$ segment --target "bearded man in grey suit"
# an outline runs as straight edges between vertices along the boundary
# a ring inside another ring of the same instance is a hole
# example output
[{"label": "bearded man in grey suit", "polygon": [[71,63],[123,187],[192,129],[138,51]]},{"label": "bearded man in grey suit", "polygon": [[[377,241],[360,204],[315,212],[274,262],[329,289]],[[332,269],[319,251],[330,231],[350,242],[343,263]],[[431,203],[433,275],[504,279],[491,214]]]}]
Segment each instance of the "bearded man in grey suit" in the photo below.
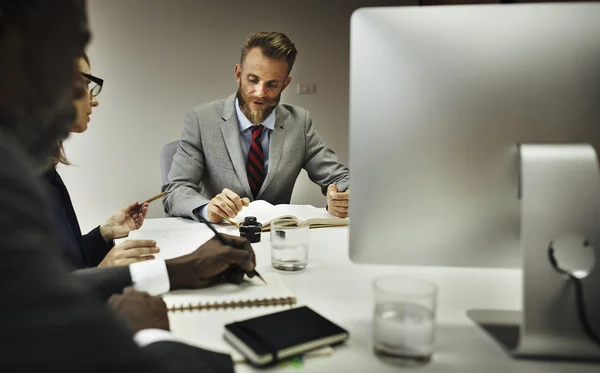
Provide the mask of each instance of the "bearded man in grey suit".
[{"label": "bearded man in grey suit", "polygon": [[225,218],[233,217],[252,200],[265,200],[273,204],[289,203],[296,180],[301,170],[305,168],[310,179],[321,187],[323,194],[327,193],[328,210],[333,216],[344,217],[348,216],[349,187],[349,171],[318,134],[307,110],[296,106],[280,103],[281,94],[291,81],[290,73],[297,54],[295,46],[285,34],[273,32],[263,32],[251,34],[243,45],[240,63],[235,65],[235,76],[239,87],[237,93],[224,100],[220,100],[195,107],[187,114],[182,135],[168,175],[168,183],[162,189],[171,192],[163,202],[165,210],[170,216],[180,216],[198,220],[198,214],[213,222],[218,222]]}]

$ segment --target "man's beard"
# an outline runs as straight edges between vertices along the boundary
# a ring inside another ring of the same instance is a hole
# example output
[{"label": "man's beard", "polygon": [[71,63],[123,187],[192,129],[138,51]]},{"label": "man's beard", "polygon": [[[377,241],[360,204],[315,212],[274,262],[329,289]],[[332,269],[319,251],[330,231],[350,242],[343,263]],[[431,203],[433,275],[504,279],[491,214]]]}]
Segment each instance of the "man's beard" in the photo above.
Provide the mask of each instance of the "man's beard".
[{"label": "man's beard", "polygon": [[262,109],[257,108],[255,109],[251,109],[247,102],[254,101],[255,98],[250,96],[245,95],[242,89],[239,85],[238,90],[236,95],[239,101],[240,107],[243,113],[250,122],[256,125],[261,123],[272,113],[275,108],[279,103],[281,98],[281,93],[274,99],[268,99],[264,98],[260,100],[265,103],[266,108]]}]

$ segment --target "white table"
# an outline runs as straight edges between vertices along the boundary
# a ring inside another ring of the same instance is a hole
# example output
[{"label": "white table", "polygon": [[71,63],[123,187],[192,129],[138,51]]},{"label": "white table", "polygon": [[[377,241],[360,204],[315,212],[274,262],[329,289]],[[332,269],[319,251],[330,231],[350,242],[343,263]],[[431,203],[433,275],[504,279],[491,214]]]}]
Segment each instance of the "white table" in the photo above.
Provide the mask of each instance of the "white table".
[{"label": "white table", "polygon": [[[270,245],[268,233],[263,233],[261,242],[253,245],[257,259],[257,270],[262,274],[277,272],[283,276],[286,284],[297,297],[300,304],[305,304],[350,331],[350,341],[334,349],[332,356],[306,359],[303,368],[304,372],[393,372],[412,369],[421,372],[503,372],[545,372],[600,372],[600,365],[577,363],[559,363],[518,360],[512,359],[505,351],[466,316],[466,311],[472,309],[489,309],[520,310],[522,275],[521,270],[497,269],[471,269],[446,267],[408,267],[357,265],[349,261],[348,254],[348,227],[339,227],[310,230],[309,266],[303,271],[290,274],[274,270],[270,265]],[[426,279],[437,284],[439,289],[435,353],[431,363],[417,368],[402,368],[382,362],[372,352],[371,322],[373,307],[371,280],[376,276],[390,273],[399,273]],[[224,324],[250,315],[248,309],[231,311],[170,313],[170,319],[173,332],[190,343],[206,348],[228,352],[233,351],[222,338]],[[132,232],[132,237],[158,238],[158,244],[161,248],[160,257],[168,258],[189,252],[213,235],[201,224],[181,219],[169,218],[165,219],[148,219],[140,231]],[[246,364],[236,364],[236,372],[259,371]],[[238,234],[234,227],[221,226],[218,230],[232,234]],[[265,313],[264,309],[249,311],[258,314]],[[294,368],[274,368],[280,370]]]}]

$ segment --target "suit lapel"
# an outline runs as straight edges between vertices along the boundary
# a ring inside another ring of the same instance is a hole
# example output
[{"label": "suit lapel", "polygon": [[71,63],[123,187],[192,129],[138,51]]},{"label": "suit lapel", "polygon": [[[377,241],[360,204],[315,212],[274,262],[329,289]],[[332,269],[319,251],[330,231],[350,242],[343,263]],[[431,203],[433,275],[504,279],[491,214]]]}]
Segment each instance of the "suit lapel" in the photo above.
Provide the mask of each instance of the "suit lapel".
[{"label": "suit lapel", "polygon": [[247,178],[246,169],[240,143],[240,137],[239,124],[235,112],[235,94],[228,98],[225,102],[222,117],[225,121],[221,126],[221,130],[224,141],[231,160],[237,175],[244,190],[251,200],[253,199],[250,187]]},{"label": "suit lapel", "polygon": [[269,162],[267,174],[258,195],[259,197],[264,192],[272,180],[277,170],[283,151],[286,138],[286,135],[289,125],[286,125],[283,111],[281,110],[279,104],[275,110],[275,116],[276,120],[274,128],[269,141]]}]

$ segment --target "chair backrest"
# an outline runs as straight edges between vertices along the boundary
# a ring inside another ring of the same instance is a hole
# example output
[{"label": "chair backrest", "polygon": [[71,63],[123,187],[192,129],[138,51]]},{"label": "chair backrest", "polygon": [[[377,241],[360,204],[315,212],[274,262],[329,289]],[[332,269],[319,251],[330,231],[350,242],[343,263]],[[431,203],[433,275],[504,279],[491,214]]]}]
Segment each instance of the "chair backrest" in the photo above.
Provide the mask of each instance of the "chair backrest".
[{"label": "chair backrest", "polygon": [[167,182],[168,178],[168,174],[170,170],[173,158],[177,150],[179,140],[168,143],[162,147],[160,154],[160,161],[162,180],[164,186]]}]

